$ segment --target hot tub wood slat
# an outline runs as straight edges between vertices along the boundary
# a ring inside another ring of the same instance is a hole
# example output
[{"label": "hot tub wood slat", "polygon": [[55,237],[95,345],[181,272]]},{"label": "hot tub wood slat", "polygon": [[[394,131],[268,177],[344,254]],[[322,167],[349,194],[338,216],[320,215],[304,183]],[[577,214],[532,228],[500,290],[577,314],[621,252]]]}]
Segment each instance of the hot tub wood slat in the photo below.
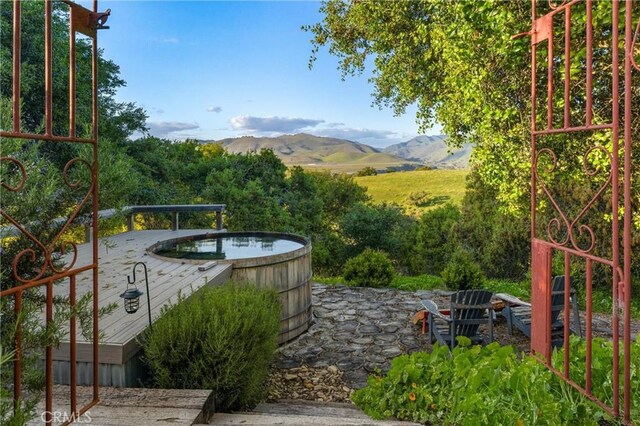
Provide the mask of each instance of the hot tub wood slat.
[{"label": "hot tub wood slat", "polygon": [[254,281],[259,288],[274,288],[279,294],[282,306],[281,319],[281,328],[278,341],[284,343],[296,337],[308,329],[312,317],[311,304],[311,248],[309,244],[302,249],[281,255],[270,257],[264,260],[262,265],[255,265],[256,262],[247,262],[248,266],[243,266],[241,262],[234,262],[234,268],[232,278],[239,281]]}]

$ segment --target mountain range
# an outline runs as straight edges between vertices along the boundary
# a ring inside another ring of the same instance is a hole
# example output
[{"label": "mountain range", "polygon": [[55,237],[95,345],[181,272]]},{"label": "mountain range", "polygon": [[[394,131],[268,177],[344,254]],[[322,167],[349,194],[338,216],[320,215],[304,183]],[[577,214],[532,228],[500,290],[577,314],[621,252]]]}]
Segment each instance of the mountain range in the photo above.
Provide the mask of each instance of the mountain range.
[{"label": "mountain range", "polygon": [[367,166],[382,170],[387,168],[410,169],[425,165],[437,168],[467,168],[471,149],[469,145],[449,153],[445,143],[446,136],[419,136],[403,143],[392,145],[382,150],[358,142],[342,139],[322,137],[301,133],[274,137],[260,137],[246,136],[215,141],[201,141],[201,143],[219,143],[230,153],[244,153],[269,148],[286,164],[330,169],[338,171],[356,171]]},{"label": "mountain range", "polygon": [[443,135],[432,136],[420,135],[408,141],[388,146],[382,151],[411,161],[417,161],[433,168],[462,169],[468,168],[470,156],[472,151],[472,144],[467,143],[458,149],[451,149],[446,145],[447,136]]}]

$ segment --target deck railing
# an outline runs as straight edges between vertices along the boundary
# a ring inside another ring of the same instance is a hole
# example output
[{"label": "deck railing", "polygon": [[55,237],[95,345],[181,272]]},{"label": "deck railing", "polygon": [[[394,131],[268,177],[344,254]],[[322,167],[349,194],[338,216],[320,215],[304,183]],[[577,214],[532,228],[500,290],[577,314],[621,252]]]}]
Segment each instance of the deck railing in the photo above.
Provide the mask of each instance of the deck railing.
[{"label": "deck railing", "polygon": [[119,213],[124,213],[127,217],[127,227],[128,231],[134,231],[134,225],[133,220],[136,213],[171,213],[171,230],[179,230],[179,214],[190,212],[216,212],[216,230],[222,230],[222,212],[226,210],[226,204],[195,204],[193,205],[156,205],[128,206],[118,211],[114,209],[100,211],[98,216],[106,218],[115,216]]},{"label": "deck railing", "polygon": [[[144,213],[171,213],[171,230],[179,230],[179,217],[180,213],[204,212],[216,212],[216,230],[221,230],[223,226],[222,221],[222,214],[226,209],[226,204],[194,204],[192,205],[144,205],[126,206],[120,209],[112,209],[100,210],[98,213],[98,219],[106,219],[122,215],[126,216],[127,220],[127,231],[134,231],[134,218],[135,214]],[[0,228],[0,237],[4,238],[17,235],[21,232],[15,227],[11,226]],[[91,241],[91,221],[90,219],[85,227],[85,237],[87,242]],[[53,224],[64,224],[67,218],[58,218],[53,220]]]}]

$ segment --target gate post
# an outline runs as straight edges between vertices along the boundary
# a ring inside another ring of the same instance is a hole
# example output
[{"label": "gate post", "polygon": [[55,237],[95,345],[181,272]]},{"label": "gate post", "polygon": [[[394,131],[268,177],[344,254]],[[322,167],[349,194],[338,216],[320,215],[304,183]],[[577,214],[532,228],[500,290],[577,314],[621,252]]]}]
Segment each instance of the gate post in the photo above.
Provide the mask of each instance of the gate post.
[{"label": "gate post", "polygon": [[532,260],[531,325],[531,352],[535,355],[539,357],[548,365],[551,363],[551,256],[552,252],[550,247],[539,240],[535,239],[532,243]]}]

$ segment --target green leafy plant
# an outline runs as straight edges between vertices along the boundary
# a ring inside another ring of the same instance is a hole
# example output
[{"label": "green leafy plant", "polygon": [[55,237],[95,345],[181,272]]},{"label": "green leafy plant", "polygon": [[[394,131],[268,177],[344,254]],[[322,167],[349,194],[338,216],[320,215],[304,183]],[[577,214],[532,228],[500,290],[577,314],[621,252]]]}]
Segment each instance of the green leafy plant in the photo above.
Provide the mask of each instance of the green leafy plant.
[{"label": "green leafy plant", "polygon": [[177,304],[164,309],[160,318],[154,323],[154,327],[142,340],[145,360],[149,367],[154,386],[166,388],[184,388],[213,389],[216,400],[216,409],[223,411],[249,407],[259,402],[265,395],[265,382],[277,345],[277,338],[280,322],[280,302],[275,291],[260,290],[250,284],[229,283],[223,286],[203,288],[187,300],[181,297]]},{"label": "green leafy plant", "polygon": [[[613,342],[602,338],[594,338],[592,344],[592,365],[591,374],[593,395],[609,406],[613,406],[613,379],[614,375],[612,370],[613,354]],[[571,379],[582,386],[585,387],[586,359],[586,341],[575,336],[571,336],[570,343],[569,360],[570,364],[569,369]],[[631,345],[631,392],[631,416],[636,422],[640,421],[640,336]],[[556,369],[563,371],[564,365],[564,348],[554,351],[552,362]],[[621,366],[619,378],[620,390],[620,395],[623,395],[623,374]],[[623,354],[621,348],[619,362],[623,366]]]},{"label": "green leafy plant", "polygon": [[603,414],[598,408],[576,392],[563,387],[558,379],[543,366],[530,356],[519,359],[512,346],[501,346],[495,342],[485,347],[470,345],[470,340],[459,336],[459,345],[451,352],[444,346],[435,345],[431,353],[420,352],[395,358],[386,376],[374,375],[370,376],[366,387],[355,392],[352,400],[369,415],[377,419],[393,417],[422,423],[444,425],[493,425],[500,424],[531,425],[597,425]]},{"label": "green leafy plant", "polygon": [[[22,400],[16,405],[14,411],[13,391],[7,386],[0,386],[0,421],[3,425],[12,426],[20,426],[24,425],[31,419],[35,418],[35,407],[38,400],[32,399]],[[0,370],[13,368],[9,365],[15,360],[15,350],[9,352],[5,352],[5,348],[0,345]]]},{"label": "green leafy plant", "polygon": [[396,274],[396,272],[391,261],[384,252],[370,249],[365,249],[361,254],[348,260],[344,268],[343,275],[346,283],[353,286],[368,287],[388,287]]},{"label": "green leafy plant", "polygon": [[462,249],[458,249],[454,253],[450,261],[441,274],[444,284],[449,288],[455,290],[464,290],[482,287],[485,279],[479,266],[475,262],[469,253]]}]

